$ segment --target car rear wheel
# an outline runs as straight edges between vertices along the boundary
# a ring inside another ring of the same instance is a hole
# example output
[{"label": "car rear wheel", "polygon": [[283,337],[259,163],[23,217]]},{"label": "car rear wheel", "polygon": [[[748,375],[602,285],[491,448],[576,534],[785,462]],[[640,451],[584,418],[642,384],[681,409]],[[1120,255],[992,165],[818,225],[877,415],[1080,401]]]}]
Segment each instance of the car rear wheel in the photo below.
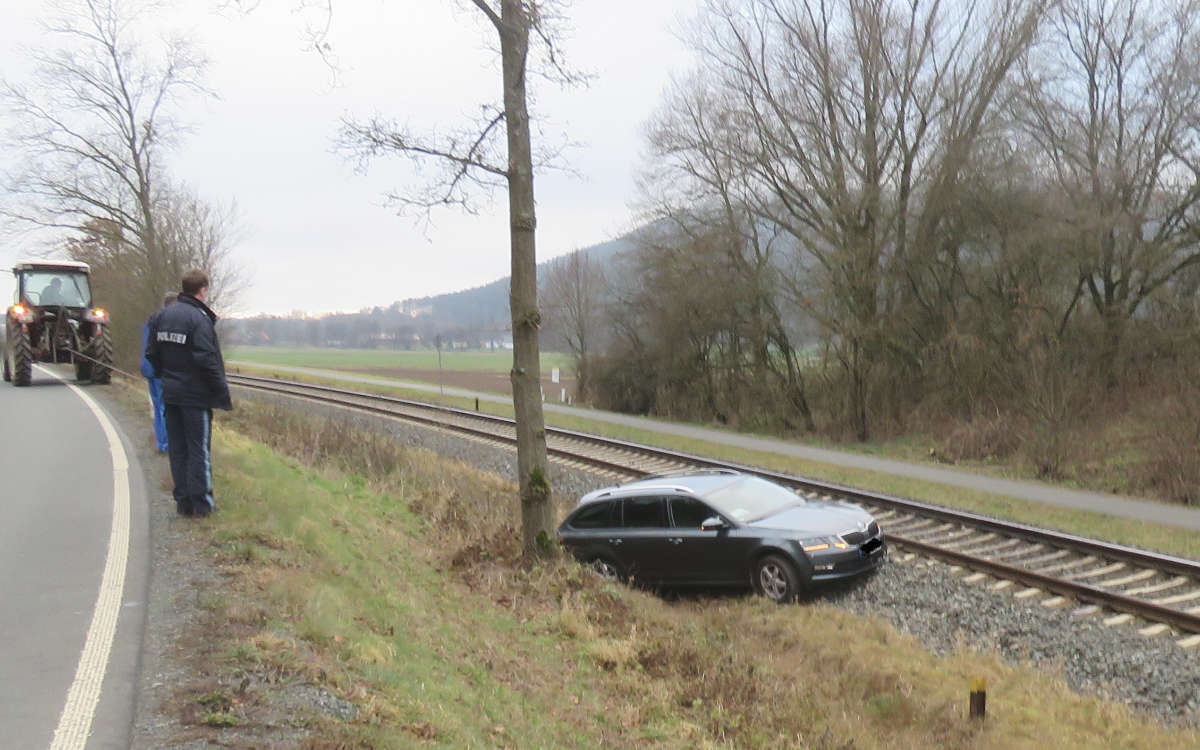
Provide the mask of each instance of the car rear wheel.
[{"label": "car rear wheel", "polygon": [[589,566],[594,573],[599,577],[603,579],[621,582],[625,581],[625,574],[619,565],[614,561],[609,558],[603,557],[596,557],[590,561]]},{"label": "car rear wheel", "polygon": [[768,555],[756,561],[753,572],[753,580],[756,588],[760,594],[777,603],[786,603],[794,600],[799,592],[799,578],[792,564],[779,555]]}]

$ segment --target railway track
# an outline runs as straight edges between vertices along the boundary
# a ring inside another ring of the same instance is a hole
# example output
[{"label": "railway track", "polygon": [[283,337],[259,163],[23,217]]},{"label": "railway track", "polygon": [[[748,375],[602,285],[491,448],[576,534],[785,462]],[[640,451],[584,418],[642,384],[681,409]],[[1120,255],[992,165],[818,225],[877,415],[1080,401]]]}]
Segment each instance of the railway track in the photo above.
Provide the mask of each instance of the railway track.
[{"label": "railway track", "polygon": [[[1080,616],[1102,617],[1107,626],[1134,624],[1144,636],[1171,635],[1182,648],[1200,647],[1200,562],[1099,541],[890,496],[633,443],[547,427],[547,446],[552,461],[605,474],[620,482],[654,473],[691,468],[731,468],[764,476],[808,496],[844,500],[865,506],[879,521],[892,545],[902,550],[901,561],[920,556],[942,560],[964,574],[967,582],[987,585],[996,590],[1011,590],[1016,598],[1034,600],[1047,607],[1072,606]],[[264,377],[229,375],[231,385],[417,423],[497,445],[514,446],[515,432],[512,419],[392,397]]]}]

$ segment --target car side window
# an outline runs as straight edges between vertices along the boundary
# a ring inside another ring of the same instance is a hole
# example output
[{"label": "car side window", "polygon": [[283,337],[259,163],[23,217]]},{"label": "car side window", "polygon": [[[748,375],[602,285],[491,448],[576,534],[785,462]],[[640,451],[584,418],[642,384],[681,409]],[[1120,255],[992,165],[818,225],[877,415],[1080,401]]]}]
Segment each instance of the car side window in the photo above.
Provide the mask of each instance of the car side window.
[{"label": "car side window", "polygon": [[657,497],[631,497],[624,500],[624,527],[629,528],[661,528],[667,526],[665,502],[663,498]]},{"label": "car side window", "polygon": [[715,511],[698,499],[690,497],[675,497],[670,499],[670,509],[674,528],[685,528],[698,529],[703,521],[718,515]]},{"label": "car side window", "polygon": [[582,529],[620,527],[619,514],[619,503],[608,501],[594,503],[578,512],[572,519],[570,524],[573,528]]}]

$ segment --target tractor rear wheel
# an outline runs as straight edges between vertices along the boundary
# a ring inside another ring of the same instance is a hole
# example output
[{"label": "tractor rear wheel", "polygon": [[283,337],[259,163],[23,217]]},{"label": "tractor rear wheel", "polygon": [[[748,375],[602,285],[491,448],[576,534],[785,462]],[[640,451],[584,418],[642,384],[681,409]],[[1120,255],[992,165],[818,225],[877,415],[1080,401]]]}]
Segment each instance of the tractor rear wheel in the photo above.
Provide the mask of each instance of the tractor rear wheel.
[{"label": "tractor rear wheel", "polygon": [[12,349],[13,372],[12,373],[14,385],[19,386],[29,386],[31,382],[33,351],[28,330],[23,328],[15,332],[16,336],[11,343]]},{"label": "tractor rear wheel", "polygon": [[112,343],[106,331],[101,331],[91,339],[87,354],[97,361],[90,362],[92,382],[98,384],[108,384],[111,379],[111,368],[113,360],[113,354]]}]

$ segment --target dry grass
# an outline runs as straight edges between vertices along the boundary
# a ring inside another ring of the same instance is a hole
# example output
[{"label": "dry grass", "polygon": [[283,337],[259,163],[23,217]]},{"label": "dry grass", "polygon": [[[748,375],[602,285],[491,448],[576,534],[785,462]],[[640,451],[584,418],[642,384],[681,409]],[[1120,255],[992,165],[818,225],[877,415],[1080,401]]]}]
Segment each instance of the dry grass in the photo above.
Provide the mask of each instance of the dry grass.
[{"label": "dry grass", "polygon": [[[1152,498],[1191,505],[1200,503],[1200,399],[1186,369],[1177,364],[1141,384],[1110,392],[1097,382],[1078,380],[1053,370],[1042,374],[1044,380],[1025,400],[991,412],[962,417],[936,399],[877,425],[879,435],[893,434],[868,444],[822,440],[819,436],[804,435],[805,442],[836,449],[871,453],[906,460],[932,460],[1016,478],[1032,478],[1098,491]],[[418,400],[440,401],[469,408],[471,400],[410,392]],[[600,434],[614,434],[612,429],[602,425],[582,428]],[[306,364],[302,353],[293,353],[287,361],[294,364]],[[548,420],[571,427],[572,420],[548,415]],[[722,428],[736,427],[737,417],[732,414]],[[498,413],[511,414],[511,409],[486,407]],[[324,380],[297,375],[287,375],[304,380]],[[653,442],[667,444],[669,439],[651,438]],[[359,385],[370,390],[396,390]]]},{"label": "dry grass", "polygon": [[[1200,735],[1159,726],[1113,704],[1071,694],[1059,675],[1003,664],[996,656],[964,649],[938,659],[882,621],[864,620],[821,604],[777,608],[757,598],[684,598],[673,601],[599,581],[582,567],[560,558],[530,567],[520,561],[515,489],[505,481],[333,421],[302,417],[283,410],[243,406],[228,425],[293,457],[290,464],[224,428],[218,435],[224,514],[207,525],[232,588],[224,613],[238,627],[227,648],[230,669],[276,671],[318,681],[360,707],[351,723],[316,716],[314,747],[798,747],[826,749],[1116,747],[1161,749],[1200,746]],[[978,673],[990,679],[989,718],[983,725],[964,719],[968,679]]]},{"label": "dry grass", "polygon": [[[683,438],[640,429],[547,412],[547,423],[559,427],[677,450],[825,481],[991,515],[1001,518],[1122,544],[1189,557],[1200,557],[1200,537],[1189,529],[1149,523],[1082,510],[1063,508],[1006,496],[770,453],[736,448],[726,444]],[[998,445],[996,434],[1005,428],[994,423],[984,426],[982,436],[971,435],[979,420],[957,428],[945,420],[925,422],[925,427],[942,435],[961,428],[958,439],[977,448],[974,460],[936,442],[909,439],[871,446],[853,446],[862,453],[915,461],[930,460],[962,464],[970,470],[1002,477],[1019,478],[1033,474],[1032,466],[1025,472],[1018,457],[989,453],[984,446]],[[1074,481],[1075,485],[1117,492],[1131,484],[1129,478],[1145,460],[1147,417],[1131,416],[1132,424],[1113,424],[1114,436],[1101,436],[1085,428],[1066,443],[1088,453],[1075,470],[1088,481]],[[354,388],[471,409],[469,400],[412,392],[399,388],[356,384]],[[511,417],[511,405],[480,403],[482,411]],[[302,381],[343,387],[347,384],[333,379],[288,375]],[[1189,448],[1185,442],[1178,449],[1186,459]],[[1001,439],[1023,439],[1018,432]],[[1200,440],[1191,455],[1200,457]],[[1159,481],[1156,473],[1145,479]]]}]

